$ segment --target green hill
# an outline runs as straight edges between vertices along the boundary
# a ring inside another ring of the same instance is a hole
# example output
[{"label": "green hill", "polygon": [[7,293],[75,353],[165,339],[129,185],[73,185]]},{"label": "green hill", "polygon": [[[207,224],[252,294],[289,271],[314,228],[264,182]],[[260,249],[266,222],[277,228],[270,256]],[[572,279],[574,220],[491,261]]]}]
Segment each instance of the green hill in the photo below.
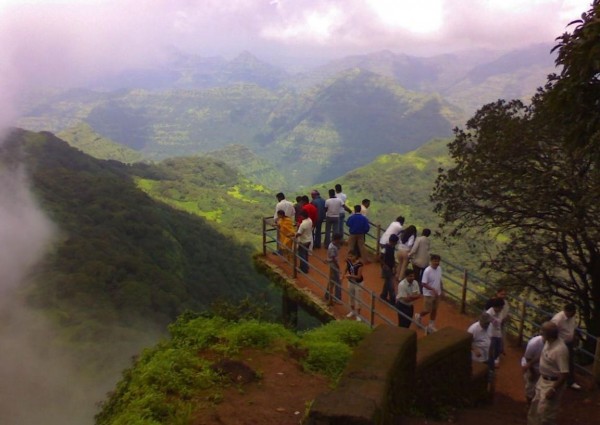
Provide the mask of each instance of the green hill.
[{"label": "green hill", "polygon": [[[215,300],[224,297],[232,301],[249,295],[263,293],[268,285],[266,279],[255,271],[250,259],[251,249],[218,232],[201,218],[172,208],[149,197],[137,187],[130,167],[114,161],[103,161],[92,158],[74,149],[50,133],[34,133],[14,129],[0,151],[2,167],[15,166],[17,157],[25,162],[34,190],[43,209],[59,229],[59,236],[22,293],[30,305],[45,312],[61,330],[62,339],[73,345],[75,350],[84,350],[111,341],[113,347],[125,335],[131,336],[129,329],[142,334],[161,329],[185,309],[204,310]],[[96,357],[95,362],[102,363],[103,359]]]}]

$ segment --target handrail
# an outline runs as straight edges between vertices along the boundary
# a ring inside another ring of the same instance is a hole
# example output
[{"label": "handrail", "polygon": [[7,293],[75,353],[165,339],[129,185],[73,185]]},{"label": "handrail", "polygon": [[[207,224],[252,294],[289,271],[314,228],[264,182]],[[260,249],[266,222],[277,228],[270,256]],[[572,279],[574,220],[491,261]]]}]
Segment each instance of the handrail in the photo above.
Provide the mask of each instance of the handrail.
[{"label": "handrail", "polygon": [[[442,267],[447,268],[444,273],[444,283],[455,285],[451,289],[446,284],[444,290],[449,297],[459,303],[461,313],[466,313],[469,309],[474,313],[482,311],[481,305],[486,302],[489,298],[480,288],[495,288],[493,285],[459,265],[453,263],[447,260],[442,259]],[[553,314],[541,308],[524,297],[516,295],[507,297],[508,301],[513,309],[519,312],[516,316],[517,324],[509,323],[507,327],[510,333],[516,336],[519,345],[523,347],[524,341],[534,336],[541,323],[537,318],[551,318]],[[587,374],[591,374],[600,382],[600,338],[592,335],[583,328],[578,328],[577,332],[595,344],[595,354],[581,347],[576,349],[579,354],[587,359],[586,364],[594,363],[591,371],[579,362],[575,362],[577,369]],[[391,325],[396,325],[381,313],[381,309],[377,310],[376,305],[383,302],[375,292],[363,287],[362,290],[366,292],[370,298],[370,305],[359,299],[355,300],[368,310],[369,318],[361,317],[361,320],[374,327],[376,317]],[[373,236],[370,232],[365,235],[365,246],[377,254],[382,227],[369,221],[371,228],[377,230],[377,237]],[[272,220],[272,217],[265,217],[263,221],[263,253],[266,255],[268,245],[273,244],[277,245],[276,239],[267,234],[275,229],[268,226],[267,219]],[[425,327],[400,311],[395,306],[385,302],[386,306],[398,314],[410,320],[423,330]],[[299,257],[296,249],[294,247],[294,265],[284,260],[293,267],[294,278],[300,271],[298,261]],[[311,276],[303,273],[311,282],[324,291],[326,290],[318,281]],[[310,267],[327,280],[330,278],[315,267]],[[340,285],[342,292],[349,294],[349,290]],[[372,242],[376,242],[374,247],[366,241]],[[343,235],[348,235],[345,226]],[[474,286],[468,284],[471,282],[478,284]],[[324,263],[327,263],[318,257],[314,256]],[[276,252],[276,248],[270,251]]]}]

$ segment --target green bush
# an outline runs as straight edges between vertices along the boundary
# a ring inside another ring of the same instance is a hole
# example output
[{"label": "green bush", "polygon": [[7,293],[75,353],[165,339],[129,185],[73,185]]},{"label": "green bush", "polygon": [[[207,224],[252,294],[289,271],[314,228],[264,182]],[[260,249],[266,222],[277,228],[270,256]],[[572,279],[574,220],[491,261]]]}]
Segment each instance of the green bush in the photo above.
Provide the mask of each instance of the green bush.
[{"label": "green bush", "polygon": [[226,342],[225,344],[228,349],[235,351],[243,347],[254,347],[265,348],[271,346],[277,339],[286,342],[292,342],[297,339],[293,333],[280,324],[260,322],[256,320],[250,320],[232,324],[224,330],[222,335]]},{"label": "green bush", "polygon": [[341,342],[319,341],[307,341],[304,345],[308,350],[308,356],[304,359],[303,364],[305,368],[314,372],[322,373],[336,380],[343,371],[352,353],[352,349],[347,345]]},{"label": "green bush", "polygon": [[309,331],[303,335],[303,340],[308,341],[319,341],[340,342],[352,347],[356,346],[366,335],[370,334],[371,330],[366,324],[354,321],[332,321],[327,324]]}]

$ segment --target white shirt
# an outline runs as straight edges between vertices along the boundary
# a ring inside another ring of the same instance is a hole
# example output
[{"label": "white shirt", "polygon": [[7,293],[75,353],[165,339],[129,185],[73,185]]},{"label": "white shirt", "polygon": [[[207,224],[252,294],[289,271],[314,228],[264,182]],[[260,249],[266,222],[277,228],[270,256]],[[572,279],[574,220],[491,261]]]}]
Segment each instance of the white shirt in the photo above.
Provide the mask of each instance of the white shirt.
[{"label": "white shirt", "polygon": [[521,364],[523,367],[527,363],[527,359],[532,359],[533,361],[531,367],[537,372],[539,372],[539,362],[542,351],[544,346],[543,336],[539,335],[532,338],[528,341],[524,355],[521,360]]},{"label": "white shirt", "polygon": [[411,235],[407,241],[406,243],[402,243],[400,239],[396,245],[396,249],[398,250],[411,251],[409,250],[413,247],[415,240],[415,236]]},{"label": "white shirt", "polygon": [[412,305],[415,301],[406,302],[401,300],[401,298],[406,298],[410,296],[420,295],[420,290],[418,282],[414,279],[410,284],[406,278],[398,284],[396,300],[401,303],[405,305]]},{"label": "white shirt", "polygon": [[347,195],[342,192],[338,193],[336,193],[336,198],[340,199],[342,201],[343,205],[346,205],[347,197]]},{"label": "white shirt", "polygon": [[297,239],[299,243],[303,243],[304,244],[312,242],[312,230],[313,224],[311,218],[305,218],[301,223],[298,228],[297,234],[299,235]]},{"label": "white shirt", "polygon": [[503,317],[503,311],[496,313],[494,308],[490,308],[486,311],[491,317],[492,321],[489,327],[491,328],[491,337],[502,337],[502,326],[501,328]]},{"label": "white shirt", "polygon": [[573,340],[574,334],[577,327],[575,316],[568,318],[563,310],[554,316],[550,321],[556,324],[559,330],[559,336],[565,343],[569,343]]},{"label": "white shirt", "polygon": [[442,290],[441,285],[442,271],[439,265],[435,270],[429,265],[425,270],[422,277],[422,283],[425,283],[431,286],[435,290],[432,291],[423,286],[423,295],[428,296],[441,295]]},{"label": "white shirt", "polygon": [[339,217],[340,213],[344,211],[343,210],[342,208],[343,204],[342,200],[338,198],[329,198],[325,201],[326,213],[326,217]]},{"label": "white shirt", "polygon": [[539,366],[540,374],[544,376],[557,377],[561,374],[569,372],[569,354],[568,349],[564,343],[560,338],[558,338],[552,342],[548,341],[545,342],[540,358],[540,362]]},{"label": "white shirt", "polygon": [[368,208],[361,204],[361,209],[360,213],[365,216],[369,215],[368,214]]},{"label": "white shirt", "polygon": [[416,238],[415,242],[408,256],[413,258],[413,264],[419,267],[423,268],[427,267],[429,261],[430,239],[426,236],[421,236]]},{"label": "white shirt", "polygon": [[388,227],[380,239],[380,244],[383,245],[387,244],[391,235],[394,234],[399,235],[403,227],[398,221],[393,221]]},{"label": "white shirt", "polygon": [[286,216],[292,218],[292,222],[293,221],[295,214],[295,209],[293,204],[289,201],[285,199],[283,199],[276,204],[274,218],[277,219],[277,213],[279,210],[283,210]]},{"label": "white shirt", "polygon": [[478,348],[481,352],[478,356],[472,351],[472,360],[480,362],[484,362],[488,360],[489,351],[491,339],[490,338],[490,333],[491,323],[487,329],[483,329],[483,328],[478,320],[468,328],[468,332],[473,336],[472,346]]}]

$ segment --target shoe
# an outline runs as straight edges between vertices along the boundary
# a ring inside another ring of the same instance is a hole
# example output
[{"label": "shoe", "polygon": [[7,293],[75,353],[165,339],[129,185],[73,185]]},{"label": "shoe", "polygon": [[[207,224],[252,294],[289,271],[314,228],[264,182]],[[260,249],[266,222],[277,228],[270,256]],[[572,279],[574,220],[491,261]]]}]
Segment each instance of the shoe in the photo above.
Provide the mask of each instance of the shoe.
[{"label": "shoe", "polygon": [[356,316],[356,313],[354,311],[350,311],[346,316],[347,318],[351,318]]},{"label": "shoe", "polygon": [[427,328],[429,333],[432,333],[437,331],[437,328],[435,326],[429,325]]},{"label": "shoe", "polygon": [[417,312],[414,316],[414,320],[418,325],[422,325],[422,319],[420,314],[418,313]]},{"label": "shoe", "polygon": [[356,321],[361,322],[362,322],[362,319],[357,315],[356,314],[355,319]]},{"label": "shoe", "polygon": [[573,383],[568,387],[575,390],[580,390],[583,388],[580,385],[575,382]]},{"label": "shoe", "polygon": [[335,304],[342,305],[343,305],[343,302],[340,300],[336,298],[334,298],[334,300]]},{"label": "shoe", "polygon": [[499,358],[494,361],[494,365],[496,369],[499,368],[500,360]]}]

